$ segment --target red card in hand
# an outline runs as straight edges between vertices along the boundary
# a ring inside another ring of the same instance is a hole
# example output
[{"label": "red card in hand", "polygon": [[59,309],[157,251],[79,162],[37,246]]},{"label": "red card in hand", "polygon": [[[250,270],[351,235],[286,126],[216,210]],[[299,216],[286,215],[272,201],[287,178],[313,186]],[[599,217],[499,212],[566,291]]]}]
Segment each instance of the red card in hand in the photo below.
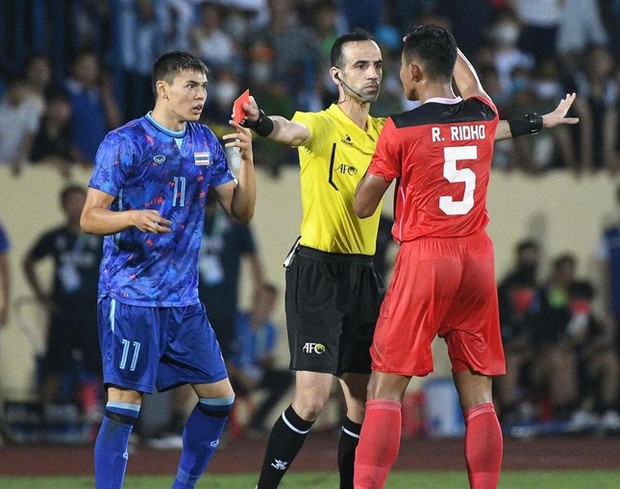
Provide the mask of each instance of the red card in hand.
[{"label": "red card in hand", "polygon": [[243,109],[243,105],[249,102],[250,91],[247,89],[234,101],[233,108],[233,122],[238,125],[239,125],[241,121],[245,118],[246,114]]}]

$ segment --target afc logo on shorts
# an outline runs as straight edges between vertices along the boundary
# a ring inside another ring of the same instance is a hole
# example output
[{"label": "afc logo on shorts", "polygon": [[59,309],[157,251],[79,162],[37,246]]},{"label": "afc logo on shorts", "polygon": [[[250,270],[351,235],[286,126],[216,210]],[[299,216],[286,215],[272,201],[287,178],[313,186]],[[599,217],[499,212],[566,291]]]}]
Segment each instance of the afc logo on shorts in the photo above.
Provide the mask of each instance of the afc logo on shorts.
[{"label": "afc logo on shorts", "polygon": [[311,354],[316,354],[320,355],[326,352],[326,347],[322,343],[318,343],[306,342],[302,349],[304,353]]}]

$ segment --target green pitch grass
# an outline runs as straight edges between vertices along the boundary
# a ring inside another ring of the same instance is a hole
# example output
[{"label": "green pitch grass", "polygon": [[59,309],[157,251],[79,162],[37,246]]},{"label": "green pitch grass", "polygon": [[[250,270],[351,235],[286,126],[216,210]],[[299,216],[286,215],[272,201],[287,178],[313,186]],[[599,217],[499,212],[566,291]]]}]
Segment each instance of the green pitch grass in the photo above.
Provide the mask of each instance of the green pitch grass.
[{"label": "green pitch grass", "polygon": [[[501,476],[499,489],[582,489],[586,487],[601,489],[620,489],[620,471],[595,471],[519,472],[505,471]],[[460,472],[394,472],[390,475],[385,489],[462,489],[468,487],[466,475]],[[92,489],[93,483],[91,478],[78,477],[72,478],[62,477],[21,478],[13,477],[7,478],[0,476],[0,487],[6,489]],[[292,472],[287,474],[280,487],[284,489],[332,489],[338,485],[337,473],[296,473]],[[256,482],[256,474],[205,474],[196,489],[254,489]],[[135,489],[170,489],[172,477],[149,477],[127,476],[124,487]]]}]

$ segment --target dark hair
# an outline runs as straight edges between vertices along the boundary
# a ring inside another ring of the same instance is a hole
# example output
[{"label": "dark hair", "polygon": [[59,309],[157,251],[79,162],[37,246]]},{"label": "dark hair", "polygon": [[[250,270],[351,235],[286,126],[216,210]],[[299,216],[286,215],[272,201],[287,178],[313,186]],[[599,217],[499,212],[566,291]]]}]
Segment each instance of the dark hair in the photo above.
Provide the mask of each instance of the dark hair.
[{"label": "dark hair", "polygon": [[66,205],[69,195],[75,192],[78,192],[86,196],[86,191],[84,187],[76,184],[69,184],[62,189],[60,193],[60,202],[63,207]]},{"label": "dark hair", "polygon": [[575,256],[570,253],[563,253],[558,256],[553,260],[552,265],[552,270],[557,271],[565,265],[569,265],[576,266],[577,261]]},{"label": "dark hair", "polygon": [[538,251],[540,247],[538,242],[532,239],[525,239],[517,243],[516,250],[519,255],[528,250],[531,250]]},{"label": "dark hair", "polygon": [[156,85],[157,81],[162,80],[171,83],[176,75],[182,71],[199,72],[206,74],[208,73],[208,69],[205,63],[199,58],[187,52],[179,51],[173,51],[161,55],[155,62],[152,75],[152,87],[155,98],[157,98],[157,90]]},{"label": "dark hair", "polygon": [[335,40],[331,50],[330,61],[331,59],[331,66],[341,68],[344,63],[343,54],[343,45],[351,42],[370,41],[374,41],[370,33],[362,29],[355,29],[350,33],[344,34]]},{"label": "dark hair", "polygon": [[406,61],[411,62],[415,59],[421,62],[427,74],[431,80],[451,81],[457,56],[457,45],[455,39],[449,31],[442,27],[434,25],[422,25],[414,27],[405,37],[403,52]]}]

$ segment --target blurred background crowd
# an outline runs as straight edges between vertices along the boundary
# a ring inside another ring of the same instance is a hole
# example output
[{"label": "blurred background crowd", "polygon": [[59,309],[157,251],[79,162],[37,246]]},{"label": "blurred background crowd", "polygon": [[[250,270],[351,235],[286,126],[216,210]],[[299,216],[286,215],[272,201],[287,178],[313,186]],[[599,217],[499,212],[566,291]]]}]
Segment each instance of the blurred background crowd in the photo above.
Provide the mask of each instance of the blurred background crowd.
[{"label": "blurred background crowd", "polygon": [[[442,24],[452,30],[462,51],[469,57],[504,119],[552,110],[567,91],[578,93],[572,112],[581,123],[497,144],[493,164],[497,172],[543,177],[553,172],[576,176],[582,182],[603,176],[614,180],[620,165],[620,95],[620,0],[47,0],[5,0],[0,3],[0,164],[11,168],[6,178],[23,180],[30,167],[46,165],[58,169],[65,183],[92,165],[98,145],[109,130],[145,114],[153,105],[150,73],[154,59],[167,50],[187,50],[203,58],[210,70],[208,100],[202,118],[218,135],[226,134],[233,100],[248,87],[266,113],[291,117],[296,110],[316,111],[327,107],[338,94],[328,75],[330,46],[338,36],[358,26],[370,31],[382,48],[385,72],[380,97],[370,110],[373,115],[384,116],[416,106],[403,98],[399,75],[402,36],[412,25],[426,23]],[[568,242],[553,247],[567,250],[553,257],[544,254],[546,234],[531,240],[532,229],[515,245],[515,267],[498,278],[502,324],[509,374],[496,383],[497,404],[505,426],[553,420],[565,422],[561,430],[597,429],[620,433],[619,399],[620,379],[618,320],[620,313],[620,226],[615,219],[602,232],[594,254],[598,267],[596,277],[582,269]],[[254,349],[239,351],[239,364],[228,366],[238,373],[238,392],[255,390],[267,376],[257,378],[255,372],[274,361],[276,339],[245,327],[244,341]],[[236,238],[230,226],[214,241],[212,221],[205,229],[205,243],[219,243],[219,249],[203,249],[204,261],[216,254],[234,250],[236,260],[228,277],[233,283],[235,307],[241,254],[256,262],[267,253],[247,237],[243,250],[224,244]],[[255,163],[272,180],[284,179],[282,169],[298,164],[296,151],[255,137]],[[35,261],[49,254],[66,252],[58,242],[49,249],[31,248],[24,269],[35,298],[44,304],[47,294],[33,277]],[[248,279],[257,292],[267,284],[268,266]],[[282,396],[290,381],[279,378],[265,396]],[[8,239],[0,239],[0,259],[8,253],[12,228],[7,230]],[[275,241],[284,226],[279,221],[275,229],[259,231]],[[21,255],[33,244],[14,240],[12,249]],[[255,429],[261,430],[266,414],[259,406]],[[390,242],[388,218],[379,239]],[[44,228],[18,232],[34,239]],[[391,262],[383,245],[380,258],[386,262],[386,276]],[[262,307],[257,293],[251,309],[258,315]],[[6,322],[7,309],[0,304],[0,326]],[[62,282],[66,267],[58,266],[58,283]],[[576,214],[568,210],[564,218],[576,220]],[[234,310],[234,316],[248,315],[248,311]],[[271,271],[280,276],[280,263]],[[55,193],[44,198],[53,202]]]},{"label": "blurred background crowd", "polygon": [[[214,125],[227,124],[232,100],[248,86],[266,112],[291,116],[295,110],[320,110],[336,98],[336,90],[328,75],[330,45],[338,35],[359,26],[371,32],[382,47],[385,65],[381,98],[372,108],[373,115],[387,115],[413,107],[403,97],[398,76],[402,35],[415,23],[443,24],[452,30],[460,47],[475,65],[485,87],[498,106],[502,118],[519,117],[530,111],[543,112],[553,108],[565,92],[579,92],[573,112],[581,118],[580,125],[498,145],[494,162],[497,169],[537,173],[566,168],[579,174],[603,170],[615,173],[618,168],[618,121],[620,70],[620,0],[106,0],[27,0],[1,2],[0,30],[5,41],[0,48],[0,90],[5,94],[0,109],[0,161],[12,163],[17,174],[23,164],[53,161],[67,173],[72,162],[90,163],[106,130],[142,115],[151,107],[150,71],[155,57],[167,50],[188,50],[202,57],[211,69],[209,102],[204,112],[205,121]],[[260,141],[257,161],[277,176],[280,166],[296,162],[296,153]],[[19,135],[31,135],[38,144],[25,143]]]}]

